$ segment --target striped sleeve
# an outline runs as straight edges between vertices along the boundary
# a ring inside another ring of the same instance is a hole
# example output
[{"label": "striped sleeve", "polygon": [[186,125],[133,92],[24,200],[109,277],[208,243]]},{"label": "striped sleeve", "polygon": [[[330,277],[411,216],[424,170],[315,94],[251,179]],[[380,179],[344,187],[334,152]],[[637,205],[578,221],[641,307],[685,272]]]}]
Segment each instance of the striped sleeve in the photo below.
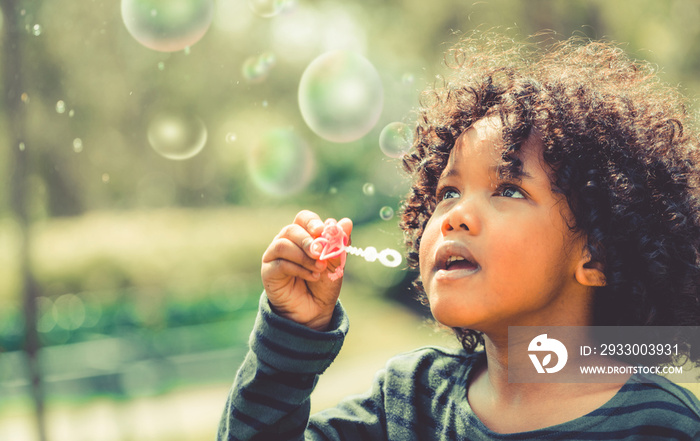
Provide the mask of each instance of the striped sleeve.
[{"label": "striped sleeve", "polygon": [[228,397],[219,428],[217,440],[225,441],[261,440],[265,439],[302,440],[309,417],[309,397],[319,376],[332,362],[340,350],[348,329],[348,320],[340,304],[336,305],[329,332],[318,332],[285,319],[273,313],[264,293],[260,301],[260,309],[250,339],[250,349],[236,376]]}]

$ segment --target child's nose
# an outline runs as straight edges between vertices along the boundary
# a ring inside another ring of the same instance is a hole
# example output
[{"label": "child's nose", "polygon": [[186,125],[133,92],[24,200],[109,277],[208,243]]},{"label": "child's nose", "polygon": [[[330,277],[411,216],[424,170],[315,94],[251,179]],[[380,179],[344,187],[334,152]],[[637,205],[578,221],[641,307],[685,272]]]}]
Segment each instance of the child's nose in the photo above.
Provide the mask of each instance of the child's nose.
[{"label": "child's nose", "polygon": [[475,201],[464,198],[454,205],[445,215],[442,223],[441,230],[444,235],[454,231],[461,231],[468,232],[472,235],[478,234],[480,230],[480,222],[476,212]]}]

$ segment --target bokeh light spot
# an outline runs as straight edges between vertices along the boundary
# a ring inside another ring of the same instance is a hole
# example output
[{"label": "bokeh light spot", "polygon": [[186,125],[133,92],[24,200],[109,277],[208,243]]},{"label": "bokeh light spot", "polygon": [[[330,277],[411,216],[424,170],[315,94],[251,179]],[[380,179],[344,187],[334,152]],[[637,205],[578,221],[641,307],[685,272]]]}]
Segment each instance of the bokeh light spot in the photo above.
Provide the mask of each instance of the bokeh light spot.
[{"label": "bokeh light spot", "polygon": [[361,138],[373,128],[382,112],[383,104],[383,89],[381,78],[372,64],[364,57],[354,52],[338,50],[323,54],[310,63],[301,77],[298,96],[300,110],[305,122],[318,136],[333,142],[350,142]]},{"label": "bokeh light spot", "polygon": [[164,52],[172,52],[182,50],[194,44],[202,38],[211,24],[214,14],[214,0],[122,0],[121,7],[122,19],[129,33],[142,45],[151,49]]},{"label": "bokeh light spot", "polygon": [[179,113],[160,113],[153,118],[148,126],[147,137],[150,145],[157,153],[166,158],[174,160],[184,160],[192,158],[200,152],[206,144],[207,138],[207,130],[203,122],[198,117],[191,115]]},{"label": "bokeh light spot", "polygon": [[37,298],[37,311],[38,315],[37,324],[37,330],[42,333],[48,333],[55,327],[56,323],[54,312],[54,304],[52,300],[47,297],[42,296]]},{"label": "bokeh light spot", "polygon": [[400,158],[410,149],[413,139],[410,128],[406,124],[399,122],[393,122],[384,127],[379,136],[379,145],[382,152],[387,156],[394,158]]},{"label": "bokeh light spot", "polygon": [[265,134],[259,143],[249,150],[248,163],[250,174],[256,186],[266,193],[275,196],[282,196],[295,193],[306,187],[312,178],[314,167],[314,159],[310,149],[304,140],[291,129],[275,129]]},{"label": "bokeh light spot", "polygon": [[375,188],[374,184],[370,183],[365,183],[363,186],[362,190],[363,192],[366,196],[373,196],[375,193]]},{"label": "bokeh light spot", "polygon": [[53,311],[56,324],[62,328],[68,330],[74,330],[82,326],[86,316],[86,311],[82,299],[73,294],[64,294],[55,300]]}]

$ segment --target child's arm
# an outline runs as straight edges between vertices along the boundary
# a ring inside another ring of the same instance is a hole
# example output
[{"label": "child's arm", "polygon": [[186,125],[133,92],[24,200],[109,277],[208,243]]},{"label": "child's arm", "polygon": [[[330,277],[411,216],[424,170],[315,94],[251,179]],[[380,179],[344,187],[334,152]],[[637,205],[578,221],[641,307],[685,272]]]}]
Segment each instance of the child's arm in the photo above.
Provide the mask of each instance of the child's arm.
[{"label": "child's arm", "polygon": [[[303,440],[309,416],[309,398],[318,377],[331,363],[339,351],[348,327],[347,317],[337,301],[339,294],[342,278],[334,281],[327,277],[341,262],[341,256],[317,263],[321,250],[312,249],[312,241],[321,235],[325,225],[316,214],[303,210],[296,217],[293,223],[283,228],[264,253],[262,261],[262,276],[265,293],[261,298],[260,309],[250,340],[250,350],[237,374],[225,408],[218,435],[219,440],[283,439],[288,440]],[[352,227],[349,218],[337,222],[349,237]]]}]

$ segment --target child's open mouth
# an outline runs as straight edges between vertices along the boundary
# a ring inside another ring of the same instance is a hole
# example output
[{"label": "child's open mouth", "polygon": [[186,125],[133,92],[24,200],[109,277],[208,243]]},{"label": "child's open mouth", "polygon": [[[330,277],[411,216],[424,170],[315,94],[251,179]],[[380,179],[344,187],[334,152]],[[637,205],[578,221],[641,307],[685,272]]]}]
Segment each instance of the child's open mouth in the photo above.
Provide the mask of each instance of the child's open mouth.
[{"label": "child's open mouth", "polygon": [[450,241],[442,244],[438,249],[436,253],[435,268],[439,276],[462,277],[472,274],[480,269],[480,266],[466,246],[458,242]]},{"label": "child's open mouth", "polygon": [[478,265],[460,256],[452,256],[447,259],[444,269],[449,271],[454,270],[470,270],[477,269]]}]

